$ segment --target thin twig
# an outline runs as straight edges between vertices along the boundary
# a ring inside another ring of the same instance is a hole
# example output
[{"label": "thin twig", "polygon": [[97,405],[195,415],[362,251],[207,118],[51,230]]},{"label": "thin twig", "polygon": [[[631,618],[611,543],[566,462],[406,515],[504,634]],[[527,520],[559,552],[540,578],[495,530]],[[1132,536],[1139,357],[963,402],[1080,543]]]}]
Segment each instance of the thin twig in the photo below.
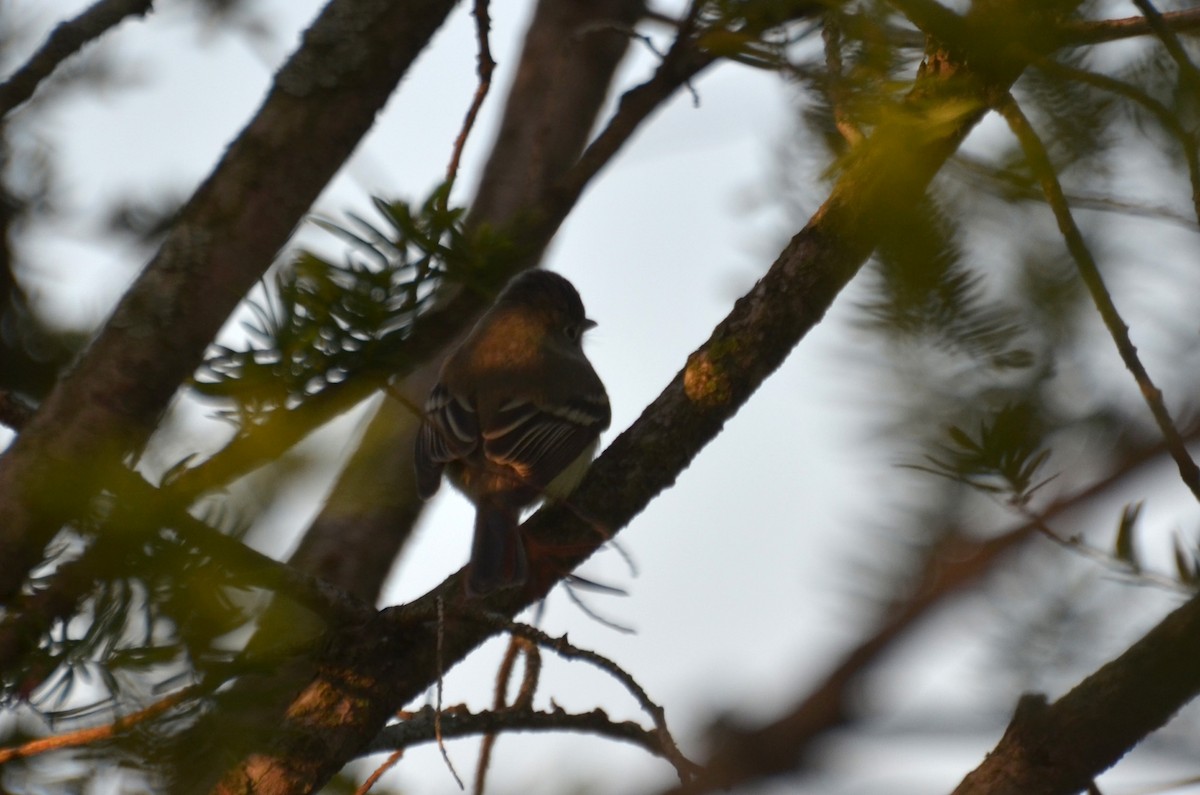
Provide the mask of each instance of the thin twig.
[{"label": "thin twig", "polygon": [[[586,713],[569,713],[557,707],[550,711],[517,710],[513,709],[475,713],[464,710],[447,711],[442,720],[443,735],[452,738],[506,731],[564,731],[585,732],[635,744],[653,754],[664,758],[674,766],[681,781],[694,777],[696,766],[686,759],[681,767],[665,752],[660,735],[656,730],[650,730],[632,721],[615,721],[599,708]],[[422,710],[404,715],[404,720],[383,729],[361,753],[365,755],[395,748],[405,748],[433,740],[433,708],[427,707]]]},{"label": "thin twig", "polygon": [[539,650],[536,644],[527,640],[521,639],[519,646],[523,656],[523,673],[520,687],[511,705],[513,709],[527,710],[532,708],[533,700],[540,677],[542,662]]},{"label": "thin twig", "polygon": [[448,754],[442,733],[444,650],[445,607],[443,599],[438,596],[437,604],[436,664],[437,668],[436,699],[434,718],[434,734],[438,747],[445,762],[460,790],[465,790],[465,786],[457,772]]},{"label": "thin twig", "polygon": [[1043,57],[1034,60],[1034,65],[1044,72],[1080,82],[1121,96],[1142,106],[1156,118],[1165,130],[1179,141],[1186,163],[1192,191],[1193,210],[1200,224],[1200,154],[1197,150],[1197,136],[1181,123],[1178,117],[1164,104],[1138,88],[1109,76],[1080,69]]},{"label": "thin twig", "polygon": [[186,687],[144,708],[119,718],[102,726],[82,729],[46,738],[42,738],[7,748],[0,748],[0,765],[16,760],[63,749],[88,745],[115,737],[139,724],[155,718],[198,694],[204,688],[199,684]]},{"label": "thin twig", "polygon": [[556,187],[556,192],[561,198],[555,203],[567,210],[599,170],[610,161],[649,115],[660,107],[663,101],[717,59],[714,55],[697,51],[693,37],[701,6],[701,2],[693,2],[681,23],[679,31],[672,45],[649,80],[625,92],[619,101],[617,110],[600,133],[594,138],[571,169],[565,174]]},{"label": "thin twig", "polygon": [[[664,709],[650,698],[634,677],[613,661],[596,652],[574,646],[565,637],[557,638],[533,626],[513,621],[503,615],[475,609],[460,609],[455,612],[456,618],[480,623],[500,631],[527,638],[542,647],[549,649],[565,659],[575,659],[587,661],[606,672],[625,687],[654,722],[657,731],[660,735],[664,754],[679,769],[696,770],[695,766],[681,754],[667,726]],[[431,617],[423,615],[426,611],[411,611],[405,617],[409,621],[427,621]],[[438,616],[444,617],[441,613],[441,598],[437,597]],[[443,624],[439,617],[439,627]]]},{"label": "thin twig", "polygon": [[490,89],[492,77],[496,64],[491,55],[489,39],[490,23],[488,0],[475,0],[474,13],[478,43],[477,64],[477,71],[479,82],[460,131],[455,141],[446,175],[446,184],[452,184],[456,179],[463,149],[483,103]]},{"label": "thin twig", "polygon": [[861,131],[847,112],[845,107],[846,97],[841,45],[841,31],[836,14],[831,13],[826,15],[826,22],[822,31],[826,64],[826,87],[836,128],[851,149],[861,143],[864,137]]},{"label": "thin twig", "polygon": [[464,613],[462,617],[483,621],[514,635],[524,637],[554,652],[565,659],[576,659],[586,661],[606,672],[625,687],[654,722],[664,754],[678,770],[694,768],[691,762],[682,755],[667,726],[665,710],[651,699],[635,678],[613,661],[596,652],[578,647],[570,643],[565,636],[556,638],[533,626],[512,621],[502,616],[477,611],[472,613]]},{"label": "thin twig", "polygon": [[398,763],[404,754],[404,749],[398,749],[389,755],[387,759],[373,771],[355,792],[355,795],[366,795],[384,774]]},{"label": "thin twig", "polygon": [[[1060,29],[1060,38],[1067,44],[1089,45],[1109,42],[1146,35],[1153,32],[1150,21],[1144,17],[1127,17],[1115,19],[1071,22],[1063,24]],[[1200,30],[1200,8],[1160,14],[1162,25],[1170,31],[1186,33]]]},{"label": "thin twig", "polygon": [[1191,61],[1175,33],[1165,22],[1164,17],[1149,0],[1132,0],[1143,15],[1154,34],[1162,43],[1178,67],[1180,82],[1193,90],[1200,90],[1200,71]]},{"label": "thin twig", "polygon": [[1029,510],[1021,510],[1021,514],[1035,527],[1040,534],[1062,548],[1075,552],[1099,564],[1133,584],[1149,586],[1173,593],[1191,596],[1196,593],[1196,589],[1168,576],[1136,569],[1128,562],[1115,557],[1104,550],[1085,542],[1078,536],[1065,537],[1051,528],[1044,518]]},{"label": "thin twig", "polygon": [[100,0],[71,20],[59,23],[38,50],[0,86],[0,118],[6,117],[10,112],[33,96],[39,85],[67,59],[128,17],[143,16],[150,11],[154,0]]},{"label": "thin twig", "polygon": [[1033,172],[1041,184],[1071,255],[1127,369],[1132,373],[1176,463],[1183,481],[1196,497],[1200,500],[1200,470],[1190,455],[1164,403],[1161,391],[1156,387],[1145,369],[1129,336],[1128,328],[1121,317],[1105,285],[1096,263],[1074,220],[1044,145],[1009,92],[997,104],[997,109],[1006,120],[1018,139]]},{"label": "thin twig", "polygon": [[[666,54],[661,51],[648,34],[644,34],[631,27],[625,27],[609,26],[615,27],[623,34],[634,40],[641,42],[660,62],[665,59]],[[699,94],[693,85],[689,80],[684,83],[692,98],[693,108],[699,108],[701,103]]]},{"label": "thin twig", "polygon": [[[510,636],[508,646],[497,672],[493,701],[493,709],[499,711],[508,707],[507,692],[511,677],[522,648],[528,642],[515,636]],[[474,786],[475,795],[483,795],[492,753],[498,734],[494,731],[489,731],[482,736]]]}]

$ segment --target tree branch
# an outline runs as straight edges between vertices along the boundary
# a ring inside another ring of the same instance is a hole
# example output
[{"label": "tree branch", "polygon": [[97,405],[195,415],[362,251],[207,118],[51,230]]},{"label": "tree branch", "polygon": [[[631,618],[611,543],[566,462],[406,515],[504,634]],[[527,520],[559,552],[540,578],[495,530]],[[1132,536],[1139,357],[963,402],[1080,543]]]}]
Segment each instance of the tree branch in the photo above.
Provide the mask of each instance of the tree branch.
[{"label": "tree branch", "polygon": [[490,20],[487,0],[475,0],[473,14],[475,18],[478,45],[477,64],[478,85],[464,120],[461,130],[454,143],[451,159],[447,168],[446,183],[453,184],[456,179],[463,149],[481,107],[490,89],[492,76],[496,64],[492,57],[489,40]]},{"label": "tree branch", "polygon": [[468,620],[479,621],[515,636],[525,638],[567,659],[581,660],[589,663],[613,677],[633,696],[640,706],[654,721],[656,732],[659,736],[661,753],[679,770],[684,780],[690,779],[695,773],[695,766],[682,755],[666,724],[665,710],[651,699],[635,678],[613,661],[593,651],[570,644],[566,637],[553,637],[533,626],[512,621],[502,616],[470,611],[460,616]]},{"label": "tree branch", "polygon": [[1105,285],[1096,263],[1073,218],[1044,145],[1011,95],[1007,94],[997,102],[997,108],[1017,137],[1027,160],[1035,176],[1041,184],[1070,253],[1125,366],[1133,376],[1164,438],[1185,484],[1200,501],[1200,469],[1192,458],[1164,402],[1161,391],[1156,387],[1145,369],[1129,336],[1129,329],[1122,319]]},{"label": "tree branch", "polygon": [[103,726],[82,729],[26,742],[19,745],[0,749],[0,766],[15,760],[55,751],[97,743],[123,734],[139,724],[153,719],[204,692],[205,687],[193,685],[175,692],[146,707],[121,717]]},{"label": "tree branch", "polygon": [[[874,631],[847,652],[792,708],[764,725],[748,728],[724,727],[702,769],[705,773],[690,786],[671,791],[677,795],[690,795],[743,785],[797,769],[804,761],[813,742],[828,731],[852,721],[853,694],[865,675],[914,625],[923,620],[951,598],[980,583],[1000,563],[1037,536],[1040,523],[1081,508],[1127,479],[1144,475],[1146,467],[1158,463],[1168,452],[1162,443],[1129,452],[1116,470],[1077,492],[1055,501],[1041,512],[1038,520],[1027,522],[980,541],[959,531],[950,532],[927,556],[908,594],[897,599]],[[1188,432],[1190,442],[1200,438],[1200,425]]]},{"label": "tree branch", "polygon": [[1150,0],[1133,0],[1134,5],[1141,11],[1151,31],[1161,41],[1178,68],[1180,83],[1193,91],[1200,90],[1200,71],[1193,63],[1172,29],[1166,22],[1164,15],[1160,13]]},{"label": "tree branch", "polygon": [[1200,653],[1200,597],[1193,597],[1112,662],[1106,664],[1049,707],[1042,696],[1026,696],[1020,701],[1010,727],[985,761],[962,781],[952,795],[1006,795],[1010,793],[1035,793],[1039,795],[1066,795],[1086,789],[1094,778],[1112,765],[1143,738],[1166,723],[1179,708],[1200,693],[1200,667],[1194,664]]},{"label": "tree branch", "polygon": [[316,196],[353,150],[400,79],[453,6],[452,0],[416,0],[397,5],[369,0],[332,0],[306,34],[302,45],[281,70],[257,115],[228,149],[220,163],[182,211],[163,244],[74,369],[59,380],[34,417],[0,461],[0,602],[14,594],[62,522],[82,511],[87,501],[131,455],[136,457],[177,388],[194,370],[211,340],[250,286],[259,278]]},{"label": "tree branch", "polygon": [[[529,542],[531,577],[524,590],[499,591],[484,602],[486,609],[510,616],[543,596],[554,584],[623,527],[676,478],[824,314],[835,297],[865,261],[893,212],[919,201],[935,173],[987,110],[989,98],[1016,80],[1020,63],[1000,64],[982,76],[966,65],[943,62],[940,69],[927,69],[902,109],[888,116],[859,147],[822,208],[792,240],[759,283],[741,300],[664,391],[594,464],[569,503],[540,509],[522,528]],[[452,665],[497,630],[454,617],[479,607],[466,601],[460,572],[411,605],[383,610],[374,625],[335,642],[318,675],[294,703],[285,726],[271,746],[226,776],[219,792],[247,792],[251,781],[260,795],[287,792],[289,787],[316,788],[374,736],[396,709],[420,693],[441,674],[437,659]],[[1032,4],[1020,0],[976,5],[973,15],[1027,13]],[[449,618],[442,626],[435,618],[442,603]],[[1073,0],[1054,6],[1065,13],[1076,5]]]},{"label": "tree branch", "polygon": [[[615,721],[599,708],[586,713],[567,713],[559,707],[549,712],[526,709],[494,710],[476,713],[465,710],[453,709],[443,712],[441,719],[441,734],[450,739],[483,734],[528,731],[563,731],[584,732],[632,743],[672,763],[682,779],[689,774],[689,769],[679,767],[665,749],[657,731],[647,729],[632,721]],[[401,714],[402,720],[385,728],[361,751],[362,755],[409,748],[415,745],[435,741],[433,707],[426,707],[418,712]]]},{"label": "tree branch", "polygon": [[7,117],[9,113],[32,97],[39,85],[55,71],[62,63],[89,43],[97,39],[129,17],[146,15],[151,9],[154,0],[99,0],[72,20],[59,23],[41,47],[19,68],[0,85],[0,118]]},{"label": "tree branch", "polygon": [[[1087,45],[1111,42],[1151,34],[1154,30],[1149,20],[1144,16],[1095,21],[1068,21],[1060,27],[1058,34],[1063,45]],[[1193,34],[1200,29],[1200,9],[1188,9],[1159,15],[1163,26],[1177,33]]]},{"label": "tree branch", "polygon": [[[468,228],[492,227],[504,230],[526,216],[544,216],[550,189],[577,160],[608,93],[612,77],[627,48],[627,38],[613,30],[613,25],[632,25],[643,9],[642,0],[607,0],[581,4],[542,0],[531,21],[496,140],[467,219]],[[419,419],[397,400],[385,400],[364,435],[364,441],[339,478],[324,509],[305,536],[290,562],[368,600],[374,600],[420,509],[413,482],[411,452]],[[192,498],[277,457],[317,427],[372,395],[391,377],[409,375],[404,390],[420,403],[437,373],[438,352],[462,332],[485,304],[475,291],[463,291],[441,313],[419,320],[419,332],[404,339],[370,371],[330,386],[295,409],[280,411],[248,437],[235,440],[211,459],[183,473],[172,486]],[[500,277],[538,262],[555,229],[546,227],[540,239],[524,238],[525,253],[512,261],[494,263]],[[345,555],[347,549],[374,548],[375,556]]]}]

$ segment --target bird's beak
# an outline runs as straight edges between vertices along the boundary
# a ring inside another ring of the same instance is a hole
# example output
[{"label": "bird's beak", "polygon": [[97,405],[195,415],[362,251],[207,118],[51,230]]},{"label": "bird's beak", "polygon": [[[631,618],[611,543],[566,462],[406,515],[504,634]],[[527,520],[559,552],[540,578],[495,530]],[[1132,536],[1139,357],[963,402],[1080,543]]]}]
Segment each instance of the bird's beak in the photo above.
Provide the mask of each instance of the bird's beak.
[{"label": "bird's beak", "polygon": [[598,324],[597,322],[589,318],[585,318],[582,324],[582,330],[585,331],[589,330],[597,326]]}]

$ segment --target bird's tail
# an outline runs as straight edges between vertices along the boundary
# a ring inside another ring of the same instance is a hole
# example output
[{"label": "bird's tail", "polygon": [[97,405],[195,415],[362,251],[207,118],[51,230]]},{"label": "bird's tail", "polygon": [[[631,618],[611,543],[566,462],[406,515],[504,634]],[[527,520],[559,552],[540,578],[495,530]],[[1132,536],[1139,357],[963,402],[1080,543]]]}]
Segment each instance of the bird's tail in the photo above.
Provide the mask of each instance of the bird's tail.
[{"label": "bird's tail", "polygon": [[466,585],[469,596],[482,596],[499,589],[519,586],[525,582],[528,571],[526,556],[519,528],[519,513],[511,508],[484,504],[477,507],[472,552],[466,575]]}]

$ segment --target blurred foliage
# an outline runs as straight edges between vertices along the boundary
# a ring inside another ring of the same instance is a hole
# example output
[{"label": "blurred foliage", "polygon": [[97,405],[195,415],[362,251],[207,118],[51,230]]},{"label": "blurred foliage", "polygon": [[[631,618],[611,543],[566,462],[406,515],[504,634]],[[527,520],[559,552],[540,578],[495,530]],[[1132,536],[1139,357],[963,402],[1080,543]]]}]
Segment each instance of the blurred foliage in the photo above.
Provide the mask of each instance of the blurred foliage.
[{"label": "blurred foliage", "polygon": [[1018,313],[991,298],[984,287],[984,276],[965,262],[961,248],[949,230],[952,221],[940,210],[929,202],[910,208],[899,208],[876,254],[878,272],[882,279],[880,294],[862,303],[866,327],[872,331],[920,338],[996,368],[1023,368],[1033,365],[1033,355],[1017,345],[1025,327]]},{"label": "blurred foliage", "polygon": [[[61,177],[52,144],[37,133],[40,123],[79,92],[112,88],[119,78],[111,59],[101,52],[93,51],[71,62],[38,90],[36,97],[0,123],[0,388],[20,395],[33,403],[41,399],[53,384],[60,370],[82,349],[91,330],[66,328],[47,316],[27,288],[28,277],[37,277],[37,265],[29,260],[22,242],[34,227],[48,227],[62,219]],[[18,66],[20,57],[32,47],[30,22],[14,7],[0,4],[0,72],[7,74]]]},{"label": "blurred foliage", "polygon": [[432,300],[437,284],[451,272],[458,273],[466,247],[462,229],[463,209],[446,207],[446,186],[439,186],[421,206],[414,208],[401,201],[373,200],[386,227],[352,214],[353,228],[318,220],[320,225],[343,240],[349,251],[345,264],[332,263],[309,251],[298,252],[287,265],[275,270],[272,283],[264,286],[264,298],[246,304],[255,318],[242,324],[248,336],[245,349],[215,346],[193,384],[200,394],[228,406],[224,415],[240,427],[257,424],[275,409],[295,407],[330,384],[350,379],[370,366],[377,366],[386,346],[408,335],[416,319]]},{"label": "blurred foliage", "polygon": [[[939,175],[920,205],[899,209],[881,228],[882,240],[866,273],[859,277],[854,318],[862,335],[855,343],[856,363],[870,373],[879,420],[908,474],[873,554],[873,599],[885,604],[901,599],[948,536],[975,539],[999,536],[1100,477],[1132,467],[1136,452],[1160,442],[1133,378],[1125,371],[1086,294],[1037,185],[1011,133],[983,124]],[[1157,237],[1163,220],[1196,233],[1199,187],[1194,160],[1200,126],[1197,99],[1160,41],[1147,36],[1117,44],[1061,49],[1052,60],[1027,69],[1012,91],[1047,146],[1088,240],[1143,357],[1185,434],[1196,429],[1192,396],[1200,390],[1200,372],[1179,354],[1197,347],[1194,317],[1182,324],[1151,295],[1177,296],[1182,307],[1200,300],[1196,236],[1172,249]],[[1116,516],[1053,523],[1062,545],[1031,544],[1027,558],[1049,555],[1054,563],[1013,565],[1023,578],[1021,604],[994,608],[1003,626],[991,658],[1028,675],[1021,687],[1040,687],[1056,673],[1086,671],[1107,654],[1122,611],[1196,587],[1200,550],[1177,529],[1148,526],[1140,506],[1165,500],[1177,480],[1139,497]],[[800,137],[826,146],[823,161],[806,148],[782,170],[812,170],[815,160],[828,180],[910,83],[925,42],[904,34],[904,21],[878,3],[840,3],[819,53],[813,44],[790,54],[797,88]],[[807,217],[815,191],[791,179],[786,197]],[[1109,2],[1088,4],[1088,16],[1122,16],[1129,9]],[[1195,59],[1195,38],[1184,39]]]},{"label": "blurred foliage", "polygon": [[157,245],[169,230],[185,200],[175,189],[167,188],[154,193],[141,196],[127,196],[117,199],[108,208],[102,225],[109,232],[127,237],[140,246],[147,249]]},{"label": "blurred foliage", "polygon": [[[32,585],[31,604],[54,604],[79,598],[69,619],[54,620],[40,642],[25,651],[19,667],[0,668],[0,692],[11,707],[34,712],[59,727],[72,720],[110,720],[129,704],[152,700],[159,688],[174,689],[188,683],[205,682],[209,690],[240,671],[237,632],[251,627],[263,605],[263,593],[220,560],[192,545],[171,519],[134,495],[113,493],[102,501],[91,522],[67,535]],[[246,430],[274,410],[294,407],[327,387],[375,367],[409,333],[415,318],[430,305],[436,286],[448,275],[470,282],[473,278],[461,229],[463,210],[446,206],[445,186],[440,186],[419,206],[375,200],[383,225],[352,215],[353,229],[318,220],[347,247],[346,261],[336,264],[304,250],[276,270],[262,300],[247,303],[246,348],[215,347],[199,374],[194,388],[221,405],[224,416]],[[81,753],[169,764],[172,727],[204,705],[195,698],[149,727],[114,742],[91,746]],[[229,535],[241,536],[252,522],[228,498],[210,502],[203,522]],[[0,635],[14,629],[0,620]],[[189,466],[190,456],[176,466]]]},{"label": "blurred foliage", "polygon": [[78,332],[53,328],[36,310],[19,278],[26,266],[14,242],[28,226],[32,217],[52,211],[55,177],[48,153],[37,141],[21,135],[11,136],[11,126],[0,121],[0,387],[35,400],[43,396],[53,383],[60,369],[83,345],[86,337]]},{"label": "blurred foliage", "polygon": [[1044,440],[1040,425],[1029,406],[1012,405],[1003,407],[979,424],[978,433],[973,434],[953,425],[946,431],[947,441],[940,445],[936,453],[926,454],[926,465],[911,465],[914,469],[943,476],[985,492],[1006,495],[1018,504],[1025,504],[1034,491],[1047,481],[1035,481],[1035,477],[1050,454],[1050,450],[1041,448]]}]

